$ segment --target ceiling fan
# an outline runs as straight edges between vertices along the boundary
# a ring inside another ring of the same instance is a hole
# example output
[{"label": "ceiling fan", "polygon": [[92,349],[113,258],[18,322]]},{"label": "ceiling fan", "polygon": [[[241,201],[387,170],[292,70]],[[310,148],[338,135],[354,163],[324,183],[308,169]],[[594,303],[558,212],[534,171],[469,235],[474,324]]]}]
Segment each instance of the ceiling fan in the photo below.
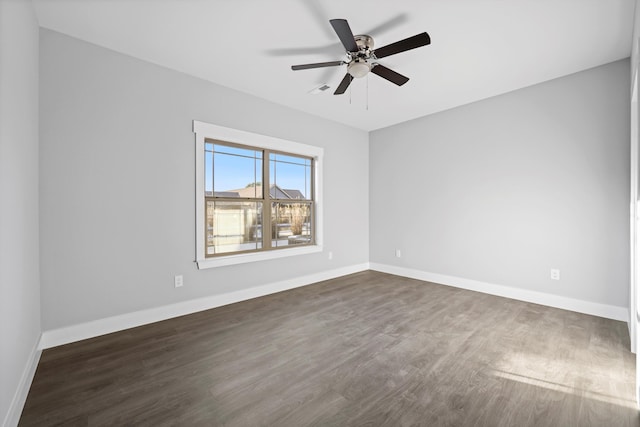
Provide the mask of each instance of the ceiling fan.
[{"label": "ceiling fan", "polygon": [[374,50],[374,39],[368,35],[358,35],[354,36],[346,19],[333,19],[329,21],[346,50],[348,61],[335,61],[297,65],[291,67],[293,71],[317,68],[347,65],[347,72],[335,91],[334,95],[344,94],[354,78],[361,78],[371,72],[399,86],[404,84],[410,79],[376,62],[377,60],[386,57],[430,44],[430,36],[424,32]]}]

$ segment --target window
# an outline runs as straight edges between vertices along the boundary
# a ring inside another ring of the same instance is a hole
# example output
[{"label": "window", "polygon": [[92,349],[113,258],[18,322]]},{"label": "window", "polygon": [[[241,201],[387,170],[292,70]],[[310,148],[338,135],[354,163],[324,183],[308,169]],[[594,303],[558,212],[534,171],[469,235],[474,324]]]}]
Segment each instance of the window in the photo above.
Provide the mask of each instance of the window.
[{"label": "window", "polygon": [[322,149],[320,148],[194,121],[194,131],[196,135],[196,252],[198,267],[204,268],[241,263],[321,251],[322,227],[320,204],[321,197],[320,188]]},{"label": "window", "polygon": [[211,257],[225,254],[283,248],[293,245],[313,244],[313,172],[313,158],[253,147],[237,145],[224,141],[205,139],[205,174],[206,246],[205,257]]}]

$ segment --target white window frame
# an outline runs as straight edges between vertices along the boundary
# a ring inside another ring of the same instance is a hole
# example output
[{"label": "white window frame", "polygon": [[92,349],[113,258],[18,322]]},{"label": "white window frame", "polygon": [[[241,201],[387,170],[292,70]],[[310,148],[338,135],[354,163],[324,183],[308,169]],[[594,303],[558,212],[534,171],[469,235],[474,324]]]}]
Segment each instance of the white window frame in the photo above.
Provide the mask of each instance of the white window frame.
[{"label": "white window frame", "polygon": [[[198,269],[203,269],[254,262],[313,253],[322,252],[323,248],[322,182],[323,148],[220,126],[194,120],[193,124],[196,146],[195,166],[196,188],[195,194],[196,202],[196,262]],[[205,257],[205,170],[204,166],[205,154],[205,139],[212,139],[224,141],[266,149],[281,151],[313,158],[314,164],[314,187],[313,191],[315,208],[315,244],[276,250],[236,254],[211,258]]]}]

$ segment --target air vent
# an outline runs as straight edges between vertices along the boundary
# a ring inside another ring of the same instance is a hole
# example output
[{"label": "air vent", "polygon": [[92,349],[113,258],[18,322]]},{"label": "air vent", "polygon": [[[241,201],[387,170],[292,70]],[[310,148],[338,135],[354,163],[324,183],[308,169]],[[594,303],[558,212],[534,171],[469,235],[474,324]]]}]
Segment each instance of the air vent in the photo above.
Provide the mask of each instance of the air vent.
[{"label": "air vent", "polygon": [[309,91],[310,94],[315,94],[313,95],[319,94],[331,88],[327,84],[323,84]]}]

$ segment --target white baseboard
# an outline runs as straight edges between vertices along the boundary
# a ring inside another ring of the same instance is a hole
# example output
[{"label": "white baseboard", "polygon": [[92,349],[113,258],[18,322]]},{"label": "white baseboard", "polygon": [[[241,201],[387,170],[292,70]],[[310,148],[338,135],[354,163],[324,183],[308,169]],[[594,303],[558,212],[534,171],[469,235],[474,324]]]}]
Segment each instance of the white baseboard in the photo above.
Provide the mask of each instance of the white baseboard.
[{"label": "white baseboard", "polygon": [[369,269],[369,263],[363,263],[277,282],[224,294],[210,296],[115,316],[43,332],[40,347],[44,349],[53,347],[135,327],[234,303],[323,281]]},{"label": "white baseboard", "polygon": [[370,269],[373,270],[406,277],[450,286],[484,293],[543,305],[572,311],[625,322],[629,322],[629,310],[625,307],[608,305],[539,292],[489,283],[468,279],[401,267],[375,263],[370,263]]},{"label": "white baseboard", "polygon": [[40,345],[41,337],[35,344],[31,351],[21,377],[20,382],[11,402],[10,406],[2,425],[4,427],[12,427],[17,426],[29,392],[41,355]]},{"label": "white baseboard", "polygon": [[283,291],[369,269],[382,272],[494,295],[607,318],[628,322],[629,318],[628,308],[597,303],[544,293],[488,283],[474,280],[377,263],[363,263],[277,282],[229,293],[190,300],[97,320],[43,332],[39,348],[44,349],[164,320]]}]

